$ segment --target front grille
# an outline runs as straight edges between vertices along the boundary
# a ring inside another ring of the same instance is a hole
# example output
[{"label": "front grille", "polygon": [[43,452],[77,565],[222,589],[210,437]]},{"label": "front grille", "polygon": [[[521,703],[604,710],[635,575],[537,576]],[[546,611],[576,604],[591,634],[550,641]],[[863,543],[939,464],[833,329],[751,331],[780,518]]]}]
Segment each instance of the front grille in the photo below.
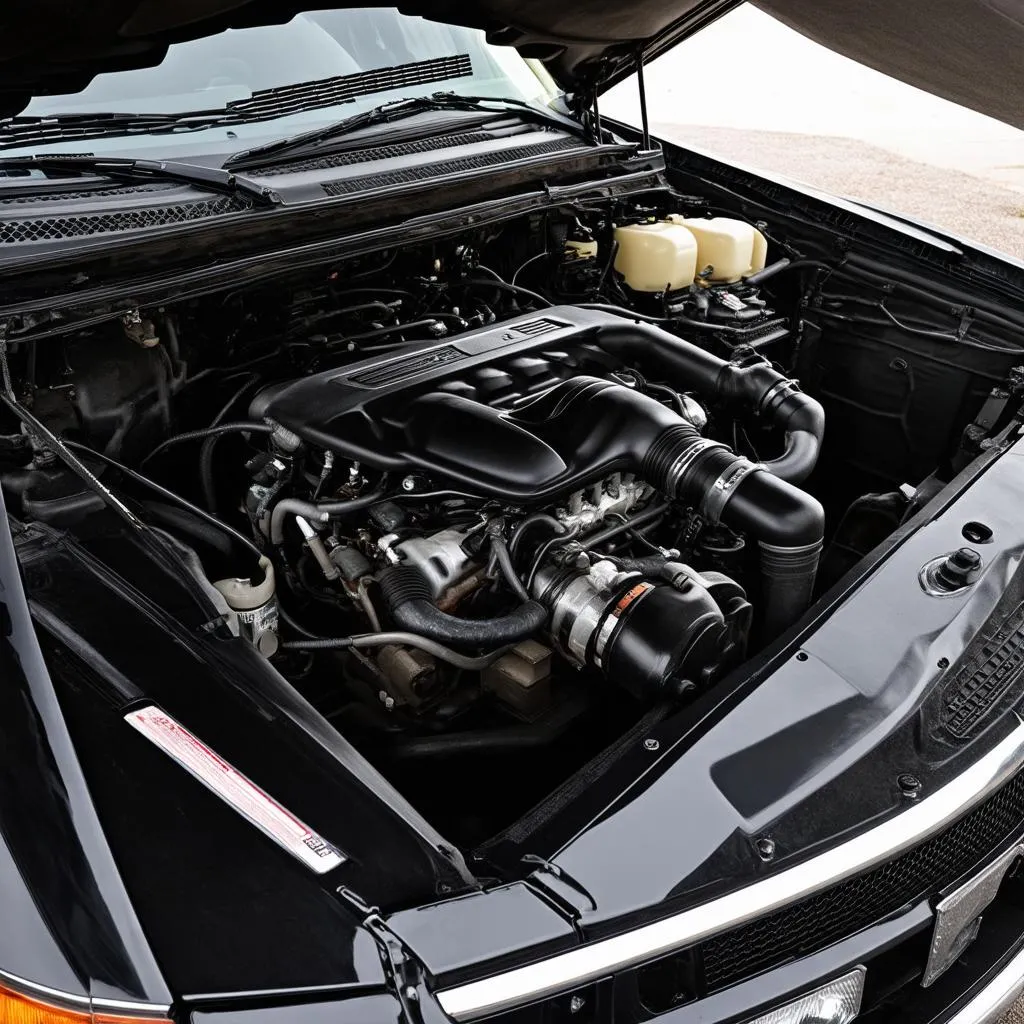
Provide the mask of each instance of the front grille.
[{"label": "front grille", "polygon": [[586,151],[579,143],[568,139],[556,139],[550,141],[466,157],[342,181],[325,183],[322,187],[328,195],[339,196],[391,185],[396,185],[428,180],[443,174],[486,168],[528,158],[575,150]]},{"label": "front grille", "polygon": [[251,208],[251,201],[239,197],[221,196],[213,198],[159,207],[152,207],[97,214],[87,214],[0,221],[0,245],[50,241],[117,233],[146,228],[179,224],[247,210]]},{"label": "front grille", "polygon": [[984,803],[940,835],[869,872],[763,918],[701,943],[700,947],[708,991],[714,991],[798,957],[809,955],[888,917],[916,901],[936,894],[997,852],[1024,829],[1024,773],[1019,774]]}]

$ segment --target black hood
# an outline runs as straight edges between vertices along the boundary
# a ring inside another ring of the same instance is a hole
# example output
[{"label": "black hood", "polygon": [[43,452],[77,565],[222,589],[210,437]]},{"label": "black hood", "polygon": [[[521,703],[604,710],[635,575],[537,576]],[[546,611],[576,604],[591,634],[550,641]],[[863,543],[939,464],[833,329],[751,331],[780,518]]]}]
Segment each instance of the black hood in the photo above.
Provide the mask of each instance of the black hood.
[{"label": "black hood", "polygon": [[[934,93],[1022,128],[1024,123],[1024,0],[912,0],[908,3],[872,0],[760,0],[756,6],[833,50]],[[33,95],[76,92],[99,72],[159,64],[168,44],[234,27],[284,22],[313,3],[289,0],[98,0],[86,4],[60,0],[14,0],[0,9],[0,117],[18,113]],[[639,53],[649,60],[740,4],[738,0],[417,0],[400,5],[403,13],[485,29],[494,42],[516,46],[524,55],[543,59],[558,82],[568,91],[599,90],[630,74]],[[770,74],[772,55],[765,52],[765,73]]]}]

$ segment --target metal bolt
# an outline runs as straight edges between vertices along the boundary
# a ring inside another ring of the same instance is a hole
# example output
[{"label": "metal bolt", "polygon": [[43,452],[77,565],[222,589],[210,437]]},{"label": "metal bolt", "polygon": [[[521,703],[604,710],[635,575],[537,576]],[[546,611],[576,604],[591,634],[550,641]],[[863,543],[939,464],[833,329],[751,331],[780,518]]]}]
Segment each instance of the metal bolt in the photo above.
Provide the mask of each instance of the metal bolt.
[{"label": "metal bolt", "polygon": [[412,476],[406,476],[402,481],[402,489],[407,492],[411,492],[415,490],[416,486],[416,479]]},{"label": "metal bolt", "polygon": [[776,845],[772,839],[768,838],[758,839],[755,845],[759,856],[765,861],[770,861],[775,857]]},{"label": "metal bolt", "polygon": [[575,1014],[579,1012],[585,1006],[585,998],[579,995],[575,995],[571,997],[569,1005],[570,1013]]},{"label": "metal bolt", "polygon": [[919,794],[922,785],[919,779],[915,776],[908,773],[900,775],[896,781],[902,793],[907,797],[911,799],[916,799]]},{"label": "metal bolt", "polygon": [[660,749],[660,744],[658,740],[652,738],[644,739],[644,748],[648,751],[654,752]]}]

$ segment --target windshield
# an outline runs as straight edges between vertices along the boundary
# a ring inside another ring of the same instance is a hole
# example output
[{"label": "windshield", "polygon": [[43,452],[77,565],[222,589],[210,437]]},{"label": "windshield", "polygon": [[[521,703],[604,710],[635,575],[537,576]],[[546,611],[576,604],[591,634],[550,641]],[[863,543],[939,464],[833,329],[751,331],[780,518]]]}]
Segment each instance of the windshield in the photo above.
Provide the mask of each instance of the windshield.
[{"label": "windshield", "polygon": [[[403,15],[394,8],[357,8],[303,13],[284,24],[232,30],[170,46],[162,63],[156,67],[101,74],[79,93],[35,98],[23,113],[32,116],[86,112],[171,113],[218,109],[259,91],[441,58],[468,55],[472,73],[374,92],[346,103],[292,113],[258,124],[204,129],[202,133],[234,139],[277,138],[333,121],[391,100],[443,91],[548,104],[556,93],[545,73],[509,47],[490,46],[482,32]],[[196,132],[158,136],[161,150],[197,143]],[[116,145],[89,145],[93,151],[123,148],[125,140],[109,140]],[[67,145],[31,146],[33,152],[67,150]],[[140,136],[132,135],[133,151],[137,151]]]}]

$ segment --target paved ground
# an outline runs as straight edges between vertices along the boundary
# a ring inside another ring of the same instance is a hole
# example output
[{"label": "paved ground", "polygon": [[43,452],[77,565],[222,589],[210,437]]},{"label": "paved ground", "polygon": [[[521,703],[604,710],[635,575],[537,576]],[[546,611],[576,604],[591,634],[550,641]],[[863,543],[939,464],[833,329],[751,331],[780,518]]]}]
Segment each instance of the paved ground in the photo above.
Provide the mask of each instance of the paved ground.
[{"label": "paved ground", "polygon": [[920,163],[856,139],[803,134],[674,124],[655,124],[656,133],[740,164],[779,173],[815,186],[918,218],[1024,259],[1024,192],[980,176]]}]

